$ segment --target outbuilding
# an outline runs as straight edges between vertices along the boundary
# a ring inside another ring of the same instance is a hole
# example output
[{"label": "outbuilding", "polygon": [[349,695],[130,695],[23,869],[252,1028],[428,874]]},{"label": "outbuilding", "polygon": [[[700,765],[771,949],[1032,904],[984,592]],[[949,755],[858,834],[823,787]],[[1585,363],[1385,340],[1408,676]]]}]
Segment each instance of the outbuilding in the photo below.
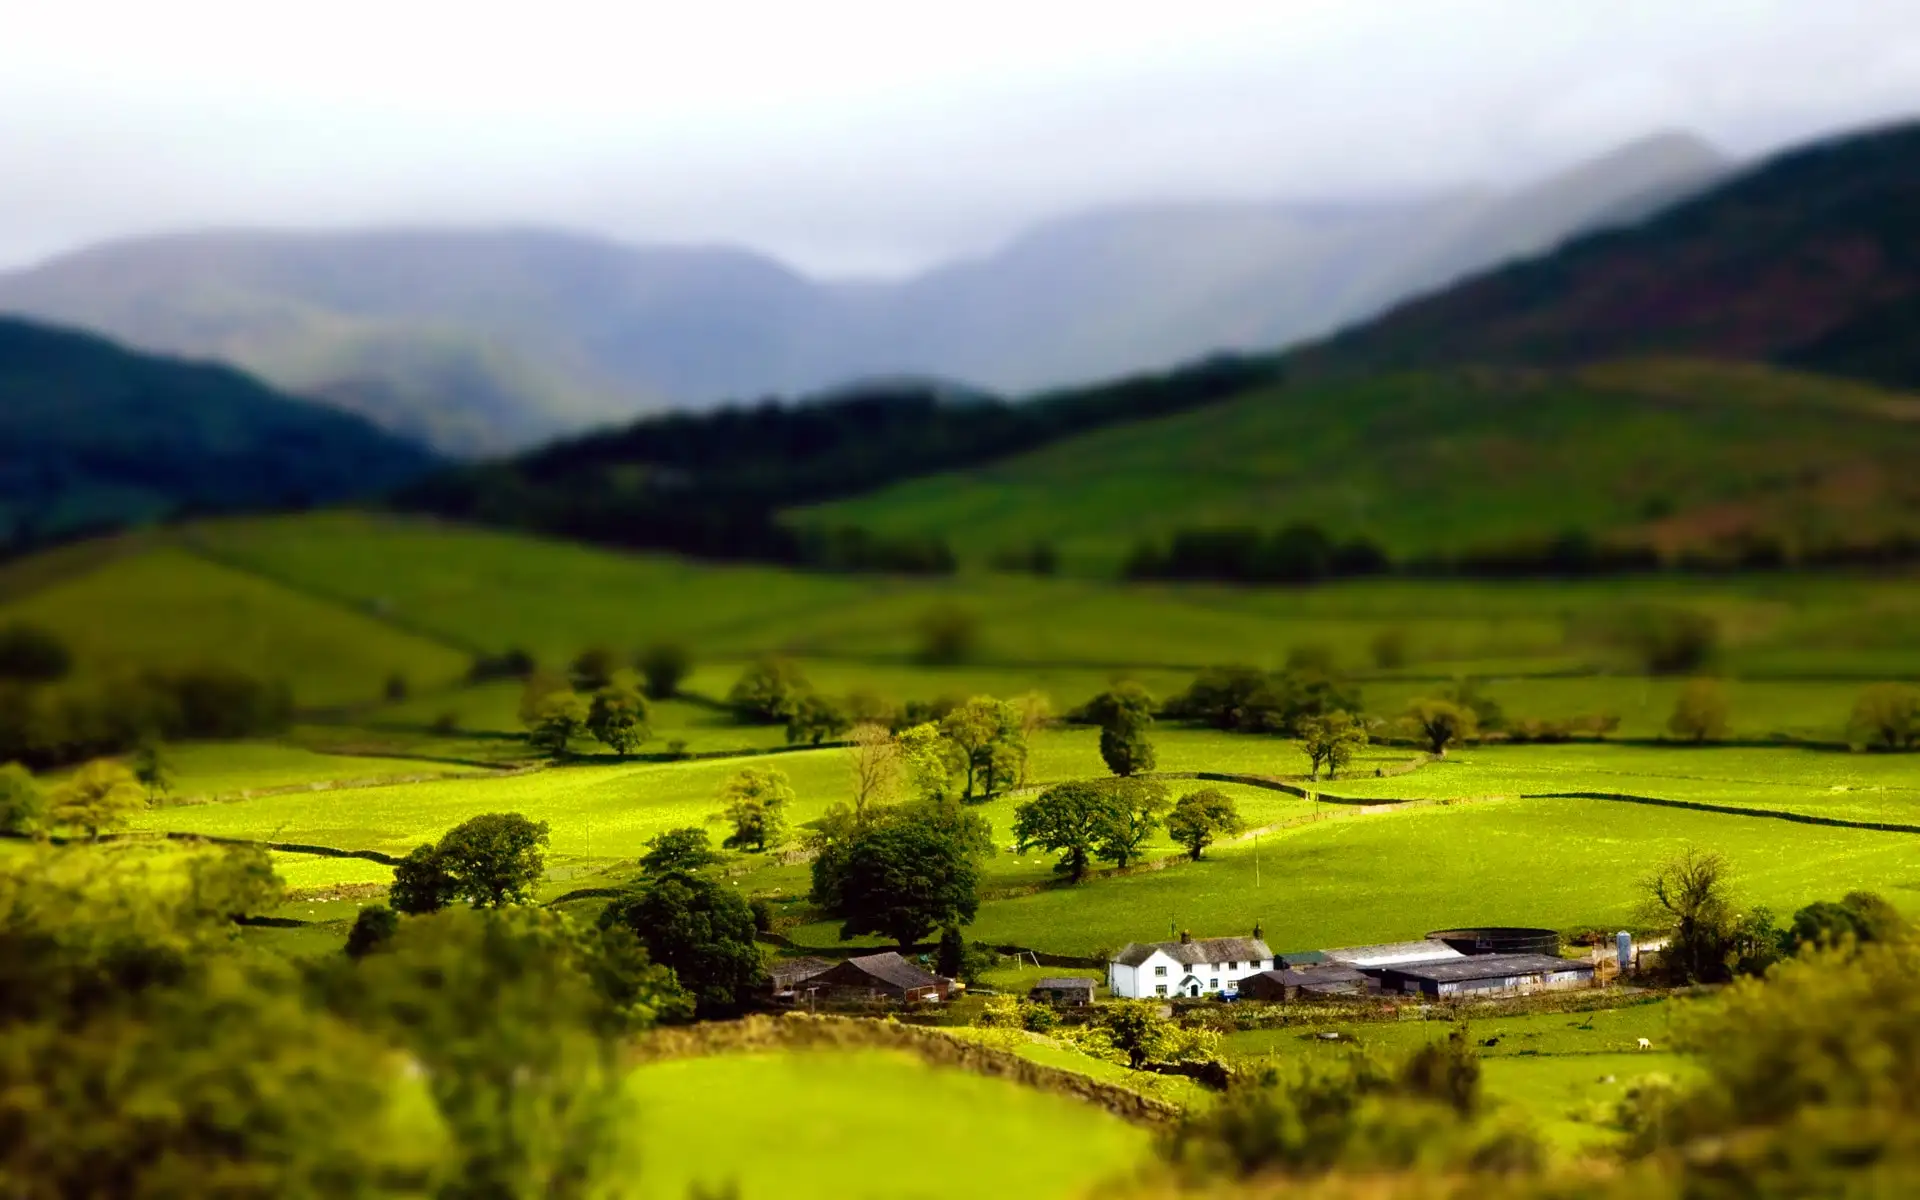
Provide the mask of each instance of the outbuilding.
[{"label": "outbuilding", "polygon": [[1588,986],[1593,982],[1595,968],[1591,962],[1532,954],[1463,956],[1451,961],[1442,960],[1385,967],[1380,973],[1382,991],[1437,997],[1530,992]]},{"label": "outbuilding", "polygon": [[1364,994],[1375,982],[1361,970],[1340,964],[1323,964],[1270,969],[1247,977],[1239,981],[1239,995],[1244,999],[1277,1002],[1292,999]]},{"label": "outbuilding", "polygon": [[807,980],[807,986],[819,989],[820,998],[828,1001],[849,1002],[890,1000],[901,1003],[945,1002],[949,997],[952,981],[929,972],[894,952],[885,952],[847,960]]},{"label": "outbuilding", "polygon": [[1443,942],[1432,940],[1421,940],[1330,949],[1323,952],[1324,960],[1368,971],[1410,964],[1458,960],[1467,956]]},{"label": "outbuilding", "polygon": [[1096,984],[1094,980],[1082,977],[1049,977],[1038,980],[1028,995],[1032,1001],[1059,1006],[1082,1006],[1093,1004]]},{"label": "outbuilding", "polygon": [[834,964],[826,960],[813,957],[797,957],[777,960],[768,967],[768,986],[773,998],[782,1000],[795,998],[801,987],[831,969]]}]

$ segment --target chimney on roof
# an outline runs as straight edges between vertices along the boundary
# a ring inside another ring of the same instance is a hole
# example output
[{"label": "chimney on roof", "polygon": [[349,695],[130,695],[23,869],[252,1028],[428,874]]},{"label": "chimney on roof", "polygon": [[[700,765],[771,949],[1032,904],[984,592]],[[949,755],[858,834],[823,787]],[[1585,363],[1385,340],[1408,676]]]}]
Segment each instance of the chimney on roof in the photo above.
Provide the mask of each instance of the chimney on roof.
[{"label": "chimney on roof", "polygon": [[1180,943],[1184,945],[1191,944],[1193,940],[1190,932],[1182,930],[1179,936]]}]

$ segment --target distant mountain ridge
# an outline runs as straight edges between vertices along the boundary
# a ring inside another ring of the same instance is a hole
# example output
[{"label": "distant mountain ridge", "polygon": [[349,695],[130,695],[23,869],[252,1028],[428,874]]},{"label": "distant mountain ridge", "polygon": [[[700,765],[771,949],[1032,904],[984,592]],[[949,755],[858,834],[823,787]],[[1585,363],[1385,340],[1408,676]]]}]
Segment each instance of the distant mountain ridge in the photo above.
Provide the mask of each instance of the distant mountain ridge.
[{"label": "distant mountain ridge", "polygon": [[278,393],[230,367],[137,354],[90,334],[0,317],[0,540],[23,545],[83,529],[110,527],[185,513],[310,506],[381,491],[430,469],[437,460],[423,448],[385,433],[363,418]]},{"label": "distant mountain ridge", "polygon": [[108,243],[0,278],[0,309],[98,329],[146,349],[218,357],[458,455],[490,454],[669,406],[700,407],[775,393],[806,393],[864,376],[935,375],[1010,394],[1150,369],[1222,349],[1268,350],[1318,335],[1475,269],[1543,250],[1576,233],[1637,216],[1709,183],[1728,167],[1717,151],[1694,139],[1671,134],[1631,145],[1564,175],[1508,194],[1460,193],[1375,205],[1199,204],[1108,210],[1043,223],[996,253],[891,284],[817,282],[753,252],[714,247],[633,246],[554,230],[381,230],[341,233],[208,232]]},{"label": "distant mountain ridge", "polygon": [[1384,316],[1290,355],[1290,365],[1299,372],[1368,372],[1455,363],[1568,365],[1633,355],[1666,354],[1770,362],[1905,388],[1920,388],[1920,122],[1819,141],[1778,155],[1633,227],[1592,234],[1539,258],[1492,270],[1453,288],[1403,304]]}]

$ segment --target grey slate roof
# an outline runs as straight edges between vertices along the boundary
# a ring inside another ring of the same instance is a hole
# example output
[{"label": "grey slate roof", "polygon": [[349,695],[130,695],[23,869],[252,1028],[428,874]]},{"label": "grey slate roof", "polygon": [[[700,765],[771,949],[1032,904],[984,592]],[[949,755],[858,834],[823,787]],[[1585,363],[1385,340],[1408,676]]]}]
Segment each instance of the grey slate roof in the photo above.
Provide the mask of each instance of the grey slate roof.
[{"label": "grey slate roof", "polygon": [[1265,961],[1273,958],[1272,952],[1263,941],[1251,938],[1210,938],[1186,942],[1130,943],[1115,956],[1113,962],[1130,967],[1139,966],[1157,951],[1165,952],[1178,963],[1189,966],[1216,963]]},{"label": "grey slate roof", "polygon": [[1414,941],[1332,949],[1325,951],[1326,960],[1362,967],[1385,967],[1411,963],[1423,963],[1447,960],[1457,960],[1467,956],[1441,942],[1430,940]]},{"label": "grey slate roof", "polygon": [[942,982],[941,978],[908,961],[896,952],[885,952],[851,959],[841,965],[903,990],[914,990],[935,987]]},{"label": "grey slate roof", "polygon": [[[1253,978],[1266,978],[1287,986],[1322,986],[1331,984],[1360,983],[1369,983],[1368,976],[1355,968],[1340,964],[1329,964],[1324,966],[1275,969],[1257,973]],[[1241,987],[1245,988],[1246,980],[1241,980]]]},{"label": "grey slate roof", "polygon": [[1461,982],[1549,973],[1568,970],[1591,972],[1594,966],[1587,961],[1532,954],[1467,956],[1455,960],[1410,964],[1392,967],[1393,972],[1398,975],[1437,982]]},{"label": "grey slate roof", "polygon": [[1084,990],[1091,992],[1095,987],[1095,981],[1089,978],[1077,977],[1049,977],[1040,979],[1033,985],[1033,990]]}]

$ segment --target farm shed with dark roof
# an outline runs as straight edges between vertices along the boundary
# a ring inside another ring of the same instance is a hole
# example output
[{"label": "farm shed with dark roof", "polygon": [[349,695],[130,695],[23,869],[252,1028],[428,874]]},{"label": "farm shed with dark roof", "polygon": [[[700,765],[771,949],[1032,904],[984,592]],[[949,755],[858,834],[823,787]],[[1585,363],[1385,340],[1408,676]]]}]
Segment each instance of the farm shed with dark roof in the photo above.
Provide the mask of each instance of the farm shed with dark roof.
[{"label": "farm shed with dark roof", "polygon": [[952,981],[926,971],[893,951],[848,960],[808,980],[808,985],[820,988],[823,998],[840,1001],[892,999],[904,1003],[945,1001],[949,997]]},{"label": "farm shed with dark roof", "polygon": [[1367,974],[1355,968],[1338,963],[1294,968],[1277,968],[1252,975],[1239,981],[1239,993],[1242,998],[1266,1001],[1277,1001],[1307,996],[1320,996],[1365,993],[1375,983]]},{"label": "farm shed with dark roof", "polygon": [[1382,991],[1416,993],[1435,997],[1494,992],[1524,992],[1586,986],[1594,979],[1594,967],[1590,962],[1531,954],[1466,956],[1455,960],[1405,964],[1384,968],[1380,973]]},{"label": "farm shed with dark roof", "polygon": [[1095,981],[1084,977],[1049,977],[1038,980],[1030,991],[1029,996],[1032,1001],[1057,1005],[1085,1005],[1093,1003],[1095,992]]}]

